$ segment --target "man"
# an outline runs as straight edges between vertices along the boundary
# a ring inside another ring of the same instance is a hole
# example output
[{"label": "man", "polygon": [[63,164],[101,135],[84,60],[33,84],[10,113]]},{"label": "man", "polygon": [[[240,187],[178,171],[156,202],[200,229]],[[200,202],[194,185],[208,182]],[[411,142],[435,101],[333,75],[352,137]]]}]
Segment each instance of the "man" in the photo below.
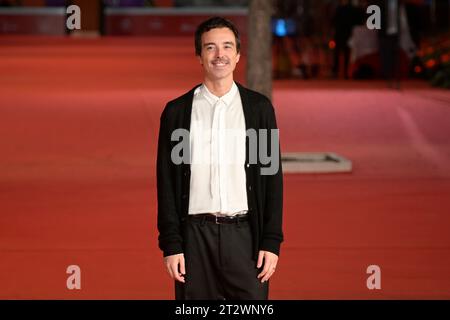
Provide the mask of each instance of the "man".
[{"label": "man", "polygon": [[357,12],[355,7],[351,4],[350,0],[341,0],[337,8],[333,19],[333,23],[335,28],[335,41],[333,70],[333,77],[338,79],[339,75],[339,70],[341,54],[343,53],[344,57],[344,78],[347,79],[349,78],[348,69],[350,57],[350,47],[348,46],[348,42],[352,34],[353,27],[358,23],[356,23],[357,17]]},{"label": "man", "polygon": [[[247,89],[233,81],[233,72],[240,58],[240,40],[238,30],[230,21],[219,17],[214,17],[200,24],[195,34],[195,45],[196,55],[204,71],[204,81],[182,96],[168,103],[161,116],[158,146],[157,171],[159,246],[163,252],[165,265],[169,274],[175,281],[175,299],[268,299],[268,281],[275,271],[278,259],[280,244],[283,240],[282,227],[282,175],[278,142],[275,147],[272,142],[278,137],[274,110],[270,102],[265,96]],[[265,148],[279,166],[267,175],[268,163],[255,156]],[[175,159],[180,142],[176,140],[179,132],[188,132],[187,145],[178,155],[189,163]],[[265,128],[266,140],[259,133],[247,138],[248,131],[258,133]]]},{"label": "man", "polygon": [[400,2],[397,0],[381,0],[376,3],[379,5],[381,13],[381,28],[378,32],[379,40],[379,49],[382,77],[388,81],[388,86],[390,87],[399,89],[400,77],[400,72],[399,68],[400,64],[400,34],[401,30],[400,21]]}]

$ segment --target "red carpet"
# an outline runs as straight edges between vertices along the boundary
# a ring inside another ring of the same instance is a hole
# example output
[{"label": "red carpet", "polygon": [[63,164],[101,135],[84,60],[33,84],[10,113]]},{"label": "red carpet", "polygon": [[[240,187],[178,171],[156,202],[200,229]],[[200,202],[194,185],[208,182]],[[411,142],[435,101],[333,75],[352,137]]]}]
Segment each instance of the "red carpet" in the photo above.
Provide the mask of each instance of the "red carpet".
[{"label": "red carpet", "polygon": [[[14,38],[2,37],[0,45],[0,299],[172,299],[173,285],[165,271],[157,244],[156,215],[155,152],[160,113],[165,103],[201,81],[201,70],[194,56],[193,39],[159,38],[82,40],[45,38]],[[274,84],[274,101],[281,133],[283,151],[332,151],[353,160],[353,173],[329,175],[285,175],[285,239],[277,271],[271,283],[271,299],[333,299],[450,298],[450,143],[450,92],[428,88],[425,83],[405,82],[401,91],[386,89],[383,82],[279,81]],[[80,265],[82,274],[82,290],[68,290],[66,268],[72,264]],[[381,267],[381,290],[368,290],[366,268],[373,264]],[[245,82],[245,58],[238,68],[237,81]]]}]

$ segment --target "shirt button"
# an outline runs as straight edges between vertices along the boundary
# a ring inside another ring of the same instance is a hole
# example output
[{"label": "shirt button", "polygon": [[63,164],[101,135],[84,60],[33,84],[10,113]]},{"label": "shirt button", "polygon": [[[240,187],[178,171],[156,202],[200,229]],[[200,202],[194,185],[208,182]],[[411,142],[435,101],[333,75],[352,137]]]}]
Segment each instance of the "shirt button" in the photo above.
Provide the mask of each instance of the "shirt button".
[{"label": "shirt button", "polygon": [[187,197],[186,193],[185,195],[184,193],[182,196],[182,199],[186,199]]},{"label": "shirt button", "polygon": [[251,191],[252,189],[252,187],[250,186],[248,186],[248,190]]},{"label": "shirt button", "polygon": [[247,169],[250,165],[248,164],[246,164]]}]

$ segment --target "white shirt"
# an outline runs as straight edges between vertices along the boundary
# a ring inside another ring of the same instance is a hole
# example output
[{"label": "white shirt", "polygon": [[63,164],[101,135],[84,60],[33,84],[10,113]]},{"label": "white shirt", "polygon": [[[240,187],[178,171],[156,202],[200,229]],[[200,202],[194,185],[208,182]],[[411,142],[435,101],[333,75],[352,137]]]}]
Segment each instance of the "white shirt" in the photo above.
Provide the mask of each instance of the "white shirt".
[{"label": "white shirt", "polygon": [[190,134],[191,168],[189,210],[189,214],[213,213],[219,215],[233,215],[246,213],[248,209],[247,199],[245,166],[246,150],[246,129],[242,103],[237,86],[234,81],[230,91],[220,98],[211,93],[204,84],[197,88],[194,93],[191,117]]}]

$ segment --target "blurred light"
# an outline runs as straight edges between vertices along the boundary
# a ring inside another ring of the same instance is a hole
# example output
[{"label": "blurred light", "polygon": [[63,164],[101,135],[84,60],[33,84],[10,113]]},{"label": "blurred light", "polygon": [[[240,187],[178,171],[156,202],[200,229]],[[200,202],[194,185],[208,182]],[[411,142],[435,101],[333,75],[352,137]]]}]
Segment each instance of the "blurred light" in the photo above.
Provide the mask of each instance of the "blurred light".
[{"label": "blurred light", "polygon": [[427,68],[432,68],[436,65],[436,61],[433,59],[431,59],[427,61],[426,64]]},{"label": "blurred light", "polygon": [[414,72],[417,73],[421,73],[422,69],[420,66],[415,66],[414,68]]},{"label": "blurred light", "polygon": [[423,50],[418,50],[417,53],[418,58],[419,57],[423,57],[424,55],[424,54]]},{"label": "blurred light", "polygon": [[445,54],[441,55],[441,61],[442,63],[446,63],[450,61],[450,56],[448,54]]},{"label": "blurred light", "polygon": [[334,49],[336,46],[336,42],[334,40],[330,40],[328,45],[330,49]]},{"label": "blurred light", "polygon": [[426,53],[428,54],[432,54],[434,51],[435,50],[431,47],[429,47],[426,49]]},{"label": "blurred light", "polygon": [[276,21],[275,30],[275,34],[278,36],[282,37],[287,35],[287,30],[286,23],[284,19],[277,19]]}]

